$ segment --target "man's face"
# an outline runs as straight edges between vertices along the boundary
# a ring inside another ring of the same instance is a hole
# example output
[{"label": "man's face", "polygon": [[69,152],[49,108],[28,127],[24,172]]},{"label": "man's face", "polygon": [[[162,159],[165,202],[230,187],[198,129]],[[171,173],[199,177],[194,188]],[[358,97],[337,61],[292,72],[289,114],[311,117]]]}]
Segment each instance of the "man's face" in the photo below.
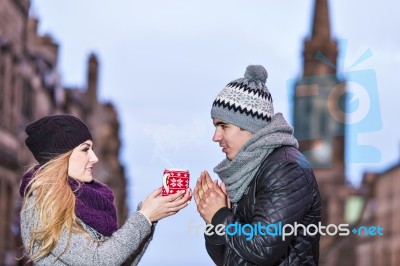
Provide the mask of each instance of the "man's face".
[{"label": "man's face", "polygon": [[215,127],[215,132],[213,137],[213,141],[219,143],[220,147],[222,147],[222,152],[225,153],[228,160],[232,160],[237,154],[241,148],[253,135],[250,131],[243,130],[236,126],[223,121],[217,118],[213,118],[213,123]]}]

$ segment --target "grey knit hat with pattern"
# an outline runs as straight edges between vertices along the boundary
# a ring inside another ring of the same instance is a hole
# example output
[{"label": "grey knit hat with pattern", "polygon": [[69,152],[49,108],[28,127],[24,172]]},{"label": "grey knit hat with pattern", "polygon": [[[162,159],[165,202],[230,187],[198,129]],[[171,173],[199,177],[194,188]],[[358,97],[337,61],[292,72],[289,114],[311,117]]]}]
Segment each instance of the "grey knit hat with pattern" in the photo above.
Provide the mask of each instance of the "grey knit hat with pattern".
[{"label": "grey knit hat with pattern", "polygon": [[219,93],[213,103],[211,111],[211,118],[218,118],[226,122],[237,126],[252,133],[255,133],[267,125],[271,121],[274,111],[272,97],[268,89],[265,84],[268,76],[266,69],[260,65],[249,65],[247,68],[243,78],[237,79],[227,84],[223,90]]}]

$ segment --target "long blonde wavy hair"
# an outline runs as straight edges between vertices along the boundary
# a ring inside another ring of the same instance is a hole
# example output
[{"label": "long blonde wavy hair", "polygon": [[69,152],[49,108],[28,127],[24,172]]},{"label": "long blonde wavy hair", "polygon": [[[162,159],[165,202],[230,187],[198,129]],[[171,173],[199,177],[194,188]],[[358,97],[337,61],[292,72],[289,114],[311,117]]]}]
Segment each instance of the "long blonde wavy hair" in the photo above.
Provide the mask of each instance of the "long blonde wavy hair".
[{"label": "long blonde wavy hair", "polygon": [[[24,199],[23,210],[27,208],[27,201],[30,196],[34,196],[35,201],[33,207],[37,209],[38,215],[37,227],[32,229],[29,243],[26,251],[29,255],[31,261],[37,260],[48,255],[55,247],[62,233],[66,229],[68,233],[68,241],[64,251],[67,249],[70,241],[71,234],[85,231],[75,215],[75,204],[76,198],[71,188],[68,183],[68,161],[73,151],[69,151],[48,162],[39,168],[34,174],[26,189]],[[34,254],[34,246],[36,250],[36,244],[38,248]]]}]

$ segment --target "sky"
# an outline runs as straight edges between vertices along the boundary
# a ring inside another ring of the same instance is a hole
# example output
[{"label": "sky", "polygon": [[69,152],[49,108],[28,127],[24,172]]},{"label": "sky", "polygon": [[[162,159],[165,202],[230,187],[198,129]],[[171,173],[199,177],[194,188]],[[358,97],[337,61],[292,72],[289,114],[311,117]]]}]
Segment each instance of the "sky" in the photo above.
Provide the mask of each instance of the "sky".
[{"label": "sky", "polygon": [[[121,158],[128,176],[128,203],[131,209],[161,184],[163,170],[170,167],[190,169],[191,177],[190,185],[192,189],[201,171],[206,170],[216,177],[212,170],[224,157],[218,145],[212,142],[213,128],[210,116],[211,104],[216,96],[228,82],[243,76],[246,66],[250,64],[263,64],[269,73],[267,85],[273,97],[275,112],[282,112],[291,124],[290,84],[302,75],[302,57],[303,42],[310,34],[314,0],[288,0],[272,1],[250,0],[191,1],[177,0],[115,1],[95,0],[78,1],[34,0],[31,13],[40,19],[39,34],[50,34],[60,46],[58,67],[64,87],[86,87],[87,58],[92,51],[96,53],[100,61],[99,99],[114,103],[120,120],[122,145]],[[400,126],[398,122],[399,104],[400,37],[397,33],[400,25],[399,4],[394,0],[382,2],[370,0],[329,0],[332,36],[340,44],[338,74],[349,79],[347,90],[353,94],[352,102],[358,108],[348,115],[348,140],[346,144],[347,180],[355,186],[360,185],[364,171],[382,172],[400,161]],[[201,228],[203,224],[193,201],[186,209],[158,223],[154,239],[139,265],[213,265],[205,250]]]}]

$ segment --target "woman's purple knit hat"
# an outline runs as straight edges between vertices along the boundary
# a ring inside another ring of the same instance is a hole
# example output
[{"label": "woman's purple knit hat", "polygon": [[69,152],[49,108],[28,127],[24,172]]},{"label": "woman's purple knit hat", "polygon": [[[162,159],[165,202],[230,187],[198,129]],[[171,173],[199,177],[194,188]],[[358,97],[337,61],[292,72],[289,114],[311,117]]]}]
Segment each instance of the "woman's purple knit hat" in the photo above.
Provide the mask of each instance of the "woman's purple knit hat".
[{"label": "woman's purple knit hat", "polygon": [[27,146],[37,161],[42,165],[46,163],[50,160],[60,155],[73,149],[87,140],[92,140],[92,136],[86,124],[78,118],[71,115],[53,115],[51,116],[46,116],[26,126],[25,130],[28,136],[25,141]]}]

